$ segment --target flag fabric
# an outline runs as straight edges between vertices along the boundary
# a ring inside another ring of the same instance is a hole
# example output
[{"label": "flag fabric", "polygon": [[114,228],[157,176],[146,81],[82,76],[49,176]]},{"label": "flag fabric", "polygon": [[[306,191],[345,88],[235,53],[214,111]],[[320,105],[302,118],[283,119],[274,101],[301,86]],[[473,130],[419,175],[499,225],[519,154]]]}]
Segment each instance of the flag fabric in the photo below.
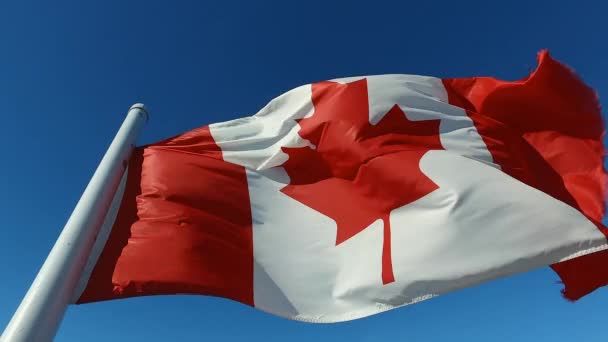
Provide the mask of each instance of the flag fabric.
[{"label": "flag fabric", "polygon": [[253,116],[198,128],[166,140],[137,148],[87,264],[73,301],[81,303],[155,294],[201,294],[229,298],[287,318],[311,322],[335,322],[359,318],[516,273],[551,265],[565,283],[564,295],[572,301],[608,283],[608,231],[602,224],[605,212],[606,172],[603,165],[603,123],[596,95],[572,71],[542,51],[537,69],[521,81],[504,81],[487,77],[445,79],[410,75],[386,75],[344,78],[301,86],[278,97]]}]

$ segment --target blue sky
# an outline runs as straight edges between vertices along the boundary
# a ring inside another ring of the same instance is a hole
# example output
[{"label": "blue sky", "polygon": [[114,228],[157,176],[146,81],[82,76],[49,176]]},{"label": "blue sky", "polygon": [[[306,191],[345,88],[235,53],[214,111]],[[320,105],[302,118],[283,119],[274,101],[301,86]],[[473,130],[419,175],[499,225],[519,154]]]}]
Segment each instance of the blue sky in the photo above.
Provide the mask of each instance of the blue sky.
[{"label": "blue sky", "polygon": [[[605,99],[608,94],[608,50],[605,21],[608,5],[598,1],[315,1],[59,1],[1,0],[0,6],[0,136],[5,140],[0,171],[0,213],[3,236],[0,240],[0,326],[5,326],[29,286],[132,102],[145,102],[152,114],[139,143],[152,142],[202,125],[252,114],[272,98],[298,85],[336,77],[388,73],[405,73],[449,77],[487,75],[517,80],[534,68],[537,50],[548,47],[555,57],[569,64]],[[200,296],[174,296],[139,298],[69,307],[56,341],[226,341],[230,340],[269,341],[401,340],[420,341],[603,341],[608,290],[602,289],[573,304],[560,298],[558,278],[548,267],[457,292],[369,318],[340,324],[316,325],[288,321],[227,300]]]}]

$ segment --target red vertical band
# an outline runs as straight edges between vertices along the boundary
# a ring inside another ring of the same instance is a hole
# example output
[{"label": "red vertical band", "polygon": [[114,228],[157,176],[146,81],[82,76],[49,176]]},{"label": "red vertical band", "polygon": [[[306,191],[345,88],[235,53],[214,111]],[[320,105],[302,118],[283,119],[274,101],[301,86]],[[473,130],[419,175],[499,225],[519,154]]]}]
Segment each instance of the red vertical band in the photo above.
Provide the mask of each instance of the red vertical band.
[{"label": "red vertical band", "polygon": [[253,254],[251,213],[245,168],[222,161],[220,149],[213,139],[207,126],[158,143],[138,149],[131,160],[127,185],[116,222],[79,303],[135,296],[162,294],[200,294],[227,297],[253,306]]},{"label": "red vertical band", "polygon": [[[486,77],[451,79],[443,80],[451,104],[464,108],[484,140],[495,161],[505,173],[560,200],[577,209],[593,222],[606,235],[608,230],[600,223],[605,213],[605,200],[607,176],[603,164],[605,152],[602,140],[605,131],[596,94],[579,79],[571,70],[551,58],[544,50],[539,55],[539,67],[528,77],[519,81],[508,82]],[[567,298],[576,299],[608,283],[608,272],[601,272],[608,264],[608,253],[596,253],[553,266],[566,286],[564,293]],[[577,269],[589,272],[582,278]]]}]

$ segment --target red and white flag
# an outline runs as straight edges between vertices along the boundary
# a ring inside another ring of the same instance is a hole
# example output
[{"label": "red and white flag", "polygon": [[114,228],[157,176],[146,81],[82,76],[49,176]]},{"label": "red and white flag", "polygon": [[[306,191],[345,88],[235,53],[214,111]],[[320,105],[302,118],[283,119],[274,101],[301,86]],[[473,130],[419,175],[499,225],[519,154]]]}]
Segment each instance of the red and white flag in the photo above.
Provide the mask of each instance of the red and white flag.
[{"label": "red and white flag", "polygon": [[366,316],[508,275],[552,264],[565,283],[565,297],[574,300],[608,283],[607,229],[601,223],[605,213],[606,173],[603,166],[604,148],[602,142],[604,129],[596,94],[563,65],[541,51],[538,68],[526,79],[511,82],[485,77],[446,79],[409,75],[388,75],[347,78],[305,85],[281,95],[251,117],[206,126],[136,150],[82,278],[75,301],[81,303],[144,295],[190,293],[230,298],[280,316],[310,322],[337,322]]}]

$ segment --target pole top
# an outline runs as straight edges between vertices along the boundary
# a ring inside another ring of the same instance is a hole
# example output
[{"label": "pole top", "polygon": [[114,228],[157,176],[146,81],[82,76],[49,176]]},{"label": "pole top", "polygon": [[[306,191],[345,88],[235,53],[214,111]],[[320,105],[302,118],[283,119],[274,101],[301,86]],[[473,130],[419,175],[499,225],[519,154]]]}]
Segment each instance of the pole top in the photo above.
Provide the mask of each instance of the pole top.
[{"label": "pole top", "polygon": [[147,122],[149,119],[149,114],[147,109],[143,103],[135,103],[130,107],[129,112],[132,110],[138,110],[144,114]]}]

